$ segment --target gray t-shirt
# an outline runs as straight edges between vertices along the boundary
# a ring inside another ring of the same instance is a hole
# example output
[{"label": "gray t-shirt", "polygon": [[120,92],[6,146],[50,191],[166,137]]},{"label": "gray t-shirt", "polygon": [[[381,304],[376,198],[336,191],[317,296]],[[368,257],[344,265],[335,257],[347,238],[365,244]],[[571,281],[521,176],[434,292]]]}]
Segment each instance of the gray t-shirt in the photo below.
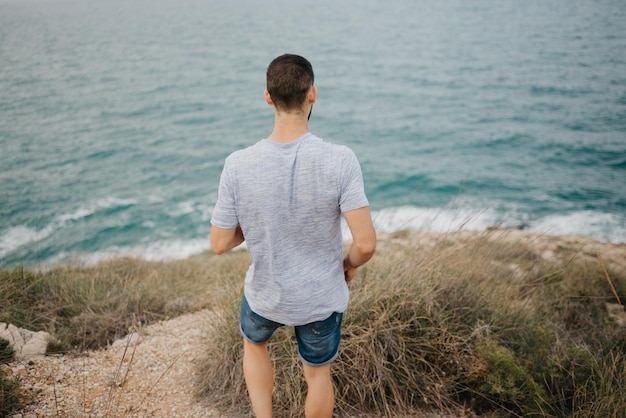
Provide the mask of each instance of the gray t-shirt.
[{"label": "gray t-shirt", "polygon": [[342,241],[340,218],[342,212],[369,206],[364,190],[361,169],[355,154],[347,147],[326,142],[309,132],[291,143],[282,144],[265,139],[245,149],[235,152],[226,159],[220,182],[218,197],[211,221],[217,228],[230,229],[241,226],[252,263],[246,275],[244,291],[251,309],[266,318],[287,325],[301,325],[327,318],[334,312],[342,312],[347,308],[349,294],[343,270]]}]

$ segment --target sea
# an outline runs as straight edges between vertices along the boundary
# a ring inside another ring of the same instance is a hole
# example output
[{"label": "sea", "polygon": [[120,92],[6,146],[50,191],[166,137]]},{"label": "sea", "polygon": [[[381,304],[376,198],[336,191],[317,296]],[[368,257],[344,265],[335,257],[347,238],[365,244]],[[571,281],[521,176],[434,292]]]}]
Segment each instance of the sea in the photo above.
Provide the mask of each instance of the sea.
[{"label": "sea", "polygon": [[61,263],[93,264],[112,257],[129,256],[152,260],[182,259],[209,249],[210,221],[225,156],[268,136],[273,126],[273,110],[264,101],[265,71],[271,59],[286,52],[303,55],[313,63],[318,96],[309,125],[310,131],[328,141],[348,145],[360,161],[376,228],[381,232],[481,230],[492,227],[524,229],[549,234],[577,234],[615,243],[626,243],[626,3],[622,0],[298,0],[0,0],[0,267],[46,268]]}]

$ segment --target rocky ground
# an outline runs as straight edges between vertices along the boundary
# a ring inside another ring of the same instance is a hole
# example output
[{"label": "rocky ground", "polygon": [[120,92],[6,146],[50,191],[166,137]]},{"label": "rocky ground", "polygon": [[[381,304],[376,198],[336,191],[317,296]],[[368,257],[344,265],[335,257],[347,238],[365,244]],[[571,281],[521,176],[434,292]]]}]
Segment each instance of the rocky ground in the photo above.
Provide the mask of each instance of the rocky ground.
[{"label": "rocky ground", "polygon": [[[14,418],[67,417],[212,417],[222,416],[207,401],[196,397],[202,356],[206,355],[205,342],[210,336],[211,311],[206,310],[184,315],[141,328],[134,333],[103,350],[88,352],[81,355],[35,356],[22,357],[5,366],[0,371],[6,375],[20,375],[23,385],[33,396],[34,402]],[[590,238],[574,236],[555,237],[508,230],[489,231],[489,239],[526,243],[545,259],[557,261],[554,254],[567,250],[583,257],[599,258],[616,272],[626,270],[626,244],[601,243]],[[408,242],[426,249],[431,248],[441,239],[441,234],[429,233],[399,233],[380,237],[382,246],[404,245]],[[459,245],[474,237],[476,232],[447,233],[445,238]],[[621,326],[626,326],[626,316],[623,306],[619,304],[612,315],[608,305],[607,310]]]},{"label": "rocky ground", "polygon": [[195,396],[201,359],[206,353],[204,342],[207,337],[211,312],[204,310],[147,326],[115,343],[105,350],[88,352],[78,356],[73,355],[34,357],[18,360],[2,368],[6,375],[18,374],[22,377],[23,387],[33,394],[35,402],[13,418],[68,417],[214,417],[221,416],[207,404]]}]

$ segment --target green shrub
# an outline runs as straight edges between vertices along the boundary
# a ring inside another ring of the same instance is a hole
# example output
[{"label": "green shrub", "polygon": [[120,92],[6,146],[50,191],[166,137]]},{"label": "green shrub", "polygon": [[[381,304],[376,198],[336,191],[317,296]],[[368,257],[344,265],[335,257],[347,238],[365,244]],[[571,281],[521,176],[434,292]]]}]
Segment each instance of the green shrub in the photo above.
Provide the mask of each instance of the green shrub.
[{"label": "green shrub", "polygon": [[484,393],[490,395],[497,404],[516,410],[522,411],[527,415],[536,414],[545,409],[547,397],[543,386],[537,382],[528,367],[522,364],[515,352],[501,345],[493,339],[487,338],[479,341],[476,345],[477,352],[486,362],[488,366],[488,372],[480,389]]}]

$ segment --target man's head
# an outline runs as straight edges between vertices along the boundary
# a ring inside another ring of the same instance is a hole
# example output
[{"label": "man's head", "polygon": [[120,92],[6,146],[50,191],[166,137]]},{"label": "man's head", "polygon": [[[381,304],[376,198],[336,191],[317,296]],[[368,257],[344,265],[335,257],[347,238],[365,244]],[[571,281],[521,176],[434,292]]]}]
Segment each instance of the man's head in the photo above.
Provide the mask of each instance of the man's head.
[{"label": "man's head", "polygon": [[[291,54],[286,54],[276,58],[269,64],[266,75],[267,77],[267,93],[271,99],[271,103],[279,111],[291,112],[292,111],[302,111],[309,97],[309,93],[314,84],[314,75],[312,66],[308,60],[300,56]],[[315,98],[313,95],[313,102]]]}]

